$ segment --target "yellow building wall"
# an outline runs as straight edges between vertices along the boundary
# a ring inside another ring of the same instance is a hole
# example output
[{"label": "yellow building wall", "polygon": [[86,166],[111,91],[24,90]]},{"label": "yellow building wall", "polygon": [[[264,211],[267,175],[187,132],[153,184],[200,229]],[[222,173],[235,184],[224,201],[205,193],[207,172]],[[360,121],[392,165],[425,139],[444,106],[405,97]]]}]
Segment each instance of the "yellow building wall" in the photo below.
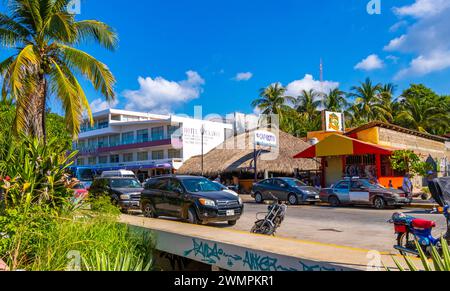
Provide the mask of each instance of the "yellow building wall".
[{"label": "yellow building wall", "polygon": [[330,136],[335,134],[339,134],[341,135],[344,133],[340,132],[332,132],[319,131],[315,132],[308,132],[307,137],[308,141],[309,140],[316,138],[317,138],[319,142],[325,139]]},{"label": "yellow building wall", "polygon": [[367,142],[375,144],[379,144],[380,143],[380,139],[379,128],[377,127],[373,127],[375,128],[371,128],[358,132],[357,135],[357,139],[363,141],[363,142]]},{"label": "yellow building wall", "polygon": [[334,184],[343,179],[343,162],[341,157],[327,157],[326,159],[327,165],[325,169],[325,180],[326,187],[329,187]]}]

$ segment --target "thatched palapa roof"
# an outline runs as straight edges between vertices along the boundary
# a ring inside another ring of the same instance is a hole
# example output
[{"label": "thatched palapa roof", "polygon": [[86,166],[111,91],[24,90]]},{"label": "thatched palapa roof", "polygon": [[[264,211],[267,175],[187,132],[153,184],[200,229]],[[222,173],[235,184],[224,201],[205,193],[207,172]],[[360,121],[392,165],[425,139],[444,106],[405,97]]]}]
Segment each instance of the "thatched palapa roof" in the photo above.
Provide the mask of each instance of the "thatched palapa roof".
[{"label": "thatched palapa roof", "polygon": [[[204,175],[213,175],[246,171],[253,171],[254,145],[253,147],[254,132],[250,132],[229,139],[223,144],[214,149],[204,156]],[[258,161],[258,172],[265,172],[291,174],[297,169],[301,171],[313,171],[318,170],[318,162],[310,159],[293,159],[295,155],[311,146],[303,140],[288,134],[280,131],[279,134],[279,148],[271,151],[270,153],[269,149],[262,149],[262,153]],[[191,175],[197,175],[201,174],[201,156],[195,156],[188,160],[184,164],[177,172],[178,174]]]}]

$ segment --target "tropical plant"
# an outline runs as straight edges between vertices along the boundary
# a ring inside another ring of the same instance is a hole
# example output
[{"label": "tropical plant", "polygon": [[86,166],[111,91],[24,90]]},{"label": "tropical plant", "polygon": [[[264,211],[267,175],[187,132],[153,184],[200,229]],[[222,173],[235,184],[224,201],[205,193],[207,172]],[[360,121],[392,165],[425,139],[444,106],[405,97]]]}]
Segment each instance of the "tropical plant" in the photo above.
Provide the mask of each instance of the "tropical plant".
[{"label": "tropical plant", "polygon": [[422,132],[436,134],[444,134],[450,132],[450,116],[449,97],[440,97],[430,89],[422,85],[412,85],[409,89],[405,90],[402,95],[399,107],[399,111],[396,117],[396,123],[403,126]]},{"label": "tropical plant", "polygon": [[421,161],[420,157],[411,150],[399,150],[394,152],[390,158],[391,166],[395,171],[404,172],[409,174],[413,176],[418,175],[422,176],[426,176],[427,172],[432,169],[428,163]]},{"label": "tropical plant", "polygon": [[318,92],[313,89],[309,90],[303,90],[299,96],[297,97],[296,108],[297,112],[301,113],[302,114],[308,119],[312,119],[319,115],[319,109],[322,104],[322,94]]},{"label": "tropical plant", "polygon": [[346,110],[348,105],[348,103],[346,99],[346,94],[338,88],[336,88],[331,90],[330,89],[329,93],[325,95],[324,102],[324,106],[326,110],[336,112],[341,112]]},{"label": "tropical plant", "polygon": [[3,77],[3,85],[2,96],[3,100],[14,100],[16,106],[15,127],[17,132],[24,130],[39,139],[46,141],[46,103],[49,97],[53,95],[60,100],[65,113],[65,120],[69,131],[74,137],[78,135],[83,114],[86,110],[92,123],[92,116],[87,98],[76,76],[78,73],[91,82],[95,89],[100,91],[107,100],[111,100],[115,98],[114,88],[115,80],[108,67],[87,53],[74,47],[88,40],[94,40],[106,49],[113,50],[117,45],[117,35],[107,24],[94,20],[75,21],[75,16],[66,10],[70,0],[9,0],[8,5],[8,14],[0,13],[0,43],[3,47],[15,49],[16,53],[6,59],[0,63],[0,73]]},{"label": "tropical plant", "polygon": [[70,166],[74,157],[77,153],[67,154],[65,146],[56,139],[52,139],[48,144],[44,144],[38,140],[26,136],[22,136],[20,141],[16,141],[9,145],[1,152],[0,161],[0,177],[9,177],[9,179],[0,179],[0,186],[3,191],[3,198],[6,207],[12,208],[20,206],[41,205],[47,205],[57,209],[65,204],[72,193],[69,187],[70,182],[66,173],[67,167]]},{"label": "tropical plant", "polygon": [[[450,271],[450,249],[446,239],[442,238],[441,241],[442,249],[442,253],[441,255],[433,245],[431,250],[431,261],[430,263],[429,258],[424,252],[419,244],[416,240],[416,247],[419,251],[419,255],[424,271],[440,271],[438,272],[446,271]],[[416,271],[414,272],[421,270],[417,266],[408,256],[404,256],[407,268],[402,265],[394,256],[393,260],[400,271]]]},{"label": "tropical plant", "polygon": [[361,119],[365,122],[369,122],[379,120],[382,114],[376,110],[374,105],[379,104],[380,100],[380,92],[382,88],[382,84],[374,84],[370,79],[366,79],[366,81],[359,86],[355,86],[350,89],[354,92],[349,93],[349,97],[354,98],[355,107],[358,113],[358,119]]}]

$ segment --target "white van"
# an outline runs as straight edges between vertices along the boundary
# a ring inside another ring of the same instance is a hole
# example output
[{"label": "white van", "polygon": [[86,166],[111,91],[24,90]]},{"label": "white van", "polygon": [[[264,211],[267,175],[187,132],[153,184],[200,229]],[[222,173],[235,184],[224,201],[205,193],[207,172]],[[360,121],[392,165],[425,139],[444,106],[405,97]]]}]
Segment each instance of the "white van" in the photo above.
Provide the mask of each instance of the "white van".
[{"label": "white van", "polygon": [[119,170],[115,171],[106,171],[102,172],[101,177],[104,178],[118,177],[127,178],[137,178],[134,172],[126,170]]}]

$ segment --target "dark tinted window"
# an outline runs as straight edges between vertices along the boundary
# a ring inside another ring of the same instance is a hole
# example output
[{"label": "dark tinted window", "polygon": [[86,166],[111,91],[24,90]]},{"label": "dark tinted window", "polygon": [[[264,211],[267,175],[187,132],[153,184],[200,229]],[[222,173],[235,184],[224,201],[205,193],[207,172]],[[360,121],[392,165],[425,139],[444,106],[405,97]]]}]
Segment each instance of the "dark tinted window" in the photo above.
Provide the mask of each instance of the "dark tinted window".
[{"label": "dark tinted window", "polygon": [[154,189],[165,191],[169,190],[169,179],[158,179],[155,185]]},{"label": "dark tinted window", "polygon": [[160,180],[154,179],[147,181],[145,185],[145,189],[149,190],[156,189],[157,185],[159,181]]},{"label": "dark tinted window", "polygon": [[276,179],[275,179],[273,184],[278,187],[281,187],[286,185],[286,182],[285,184],[282,180]]},{"label": "dark tinted window", "polygon": [[272,179],[267,179],[269,180],[262,181],[261,184],[262,185],[271,185],[272,183]]},{"label": "dark tinted window", "polygon": [[183,191],[183,189],[182,185],[180,181],[176,179],[171,179],[170,185],[170,189],[168,190],[173,191],[177,191],[175,190]]}]

